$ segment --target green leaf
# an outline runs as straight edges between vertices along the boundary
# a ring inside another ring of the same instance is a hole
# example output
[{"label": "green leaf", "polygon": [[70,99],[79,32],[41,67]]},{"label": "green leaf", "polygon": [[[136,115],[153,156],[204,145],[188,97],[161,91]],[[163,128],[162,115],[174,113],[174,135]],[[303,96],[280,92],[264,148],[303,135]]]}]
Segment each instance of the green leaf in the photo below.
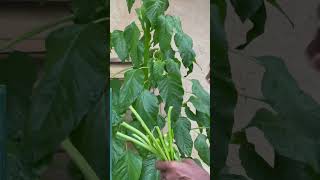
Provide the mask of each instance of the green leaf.
[{"label": "green leaf", "polygon": [[116,107],[120,109],[119,110],[118,112],[122,112],[127,110],[127,109],[139,96],[142,92],[143,90],[144,78],[144,74],[143,70],[139,69],[133,69],[128,71],[127,71],[124,76],[124,82],[122,87],[120,91],[120,107]]},{"label": "green leaf", "polygon": [[128,58],[129,52],[127,43],[125,38],[124,35],[123,31],[118,30],[114,30],[111,35],[111,39],[113,47],[114,47],[115,51],[121,60],[123,62]]},{"label": "green leaf", "polygon": [[179,71],[178,64],[176,63],[172,60],[168,60],[166,63],[166,68],[168,72],[160,82],[158,87],[159,89],[161,98],[164,100],[165,104],[165,109],[167,113],[169,107],[173,105],[172,116],[172,121],[176,121],[180,115],[181,111],[181,108],[183,100],[184,90],[182,84],[181,76]]},{"label": "green leaf", "polygon": [[211,8],[212,15],[211,16],[212,32],[214,36],[211,36],[212,59],[212,65],[213,78],[212,82],[216,83],[212,90],[213,96],[212,110],[214,114],[212,124],[213,129],[212,130],[213,143],[212,148],[213,160],[212,164],[213,171],[219,173],[224,166],[228,153],[229,142],[231,137],[234,120],[234,110],[237,103],[237,92],[234,84],[232,80],[231,70],[229,61],[228,56],[228,46],[225,32],[224,27],[224,23],[226,11],[226,4],[224,0],[219,0],[214,2]]},{"label": "green leaf", "polygon": [[143,0],[143,4],[146,9],[146,17],[148,18],[152,25],[156,25],[157,21],[159,16],[164,14],[164,13],[167,9],[169,5],[169,4],[168,0]]},{"label": "green leaf", "polygon": [[141,175],[140,180],[160,180],[160,175],[159,171],[155,168],[156,158],[150,155],[145,159],[143,161],[143,166]]},{"label": "green leaf", "polygon": [[192,86],[192,93],[196,96],[191,96],[189,100],[192,104],[193,104],[197,111],[204,113],[207,115],[210,115],[210,96],[208,92],[203,89],[205,88],[203,88],[198,80],[191,80],[193,85]]},{"label": "green leaf", "polygon": [[25,128],[29,130],[26,136],[28,143],[32,148],[30,153],[38,160],[54,151],[59,145],[76,127],[93,106],[99,102],[106,84],[107,63],[106,60],[107,56],[106,52],[107,46],[107,42],[105,38],[108,34],[103,25],[93,24],[85,25],[72,25],[57,30],[51,33],[46,40],[47,54],[45,69],[45,73],[33,92],[31,113],[29,126]]},{"label": "green leaf", "polygon": [[149,129],[153,129],[157,124],[157,118],[159,111],[159,106],[157,97],[149,91],[148,90],[144,90],[137,99],[134,105],[135,110],[136,110],[145,122]]},{"label": "green leaf", "polygon": [[259,36],[263,34],[264,32],[266,20],[266,9],[264,3],[258,10],[255,15],[254,15],[250,17],[250,21],[253,23],[253,27],[247,32],[246,37],[246,42],[238,46],[236,49],[242,50],[243,49],[248,45],[255,39]]},{"label": "green leaf", "polygon": [[106,17],[107,11],[108,8],[109,10],[109,3],[106,2],[108,1],[102,0],[73,0],[72,3],[72,9],[76,17],[75,20],[76,23],[85,24],[90,22],[91,21],[104,17]]},{"label": "green leaf", "polygon": [[142,158],[135,154],[130,151],[126,151],[126,153],[120,158],[112,169],[113,172],[112,173],[113,178],[111,179],[118,180],[128,179],[133,180],[139,180],[142,168]]},{"label": "green leaf", "polygon": [[154,60],[152,64],[152,67],[150,69],[150,75],[149,79],[151,80],[152,86],[153,87],[157,87],[158,84],[160,80],[162,80],[164,76],[163,77],[165,70],[165,62],[163,61],[158,60]]},{"label": "green leaf", "polygon": [[250,143],[243,143],[245,144],[241,144],[239,151],[239,155],[241,162],[241,163],[245,170],[247,175],[251,178],[255,180],[266,180],[275,179],[279,178],[275,175],[274,170],[255,150],[254,145]]},{"label": "green leaf", "polygon": [[131,8],[132,10],[133,5],[135,2],[135,0],[126,0],[128,8],[128,12],[131,13]]},{"label": "green leaf", "polygon": [[294,23],[293,22],[283,9],[281,7],[278,3],[277,0],[267,0],[268,4],[269,3],[273,6],[285,16],[291,25],[293,27],[294,27]]},{"label": "green leaf", "polygon": [[[313,98],[302,91],[299,87],[297,83],[288,71],[285,64],[280,58],[269,56],[257,57],[257,61],[265,68],[265,72],[263,76],[261,88],[263,95],[267,102],[278,114],[278,118],[274,118],[268,121],[264,117],[266,113],[256,114],[260,115],[259,122],[257,116],[256,124],[259,123],[269,141],[276,148],[280,155],[291,158],[291,159],[303,162],[313,167],[318,172],[320,172],[320,162],[318,157],[320,146],[319,142],[320,136],[318,128],[320,115],[320,106]],[[272,117],[269,112],[267,117]],[[304,123],[300,123],[302,119]],[[270,127],[273,127],[271,132]]]},{"label": "green leaf", "polygon": [[195,61],[195,53],[193,49],[193,42],[190,36],[182,32],[177,32],[174,37],[175,43],[178,49],[184,66],[189,69],[188,72],[189,75],[192,72],[193,68],[193,64]]},{"label": "green leaf", "polygon": [[207,139],[207,137],[205,135],[201,134],[199,134],[196,139],[194,143],[195,148],[198,152],[199,157],[208,165],[210,165],[210,149],[206,141]]},{"label": "green leaf", "polygon": [[76,130],[74,130],[70,136],[70,139],[72,143],[86,160],[101,180],[102,179],[107,179],[108,175],[108,164],[106,161],[108,157],[109,151],[109,136],[107,126],[107,104],[109,100],[104,95],[100,101],[88,114],[86,118],[81,122]]},{"label": "green leaf", "polygon": [[174,136],[176,143],[182,154],[183,154],[189,157],[191,156],[193,146],[193,142],[190,133],[191,127],[191,123],[188,119],[184,117],[180,117],[176,122],[174,125]]},{"label": "green leaf", "polygon": [[231,3],[237,14],[240,18],[242,22],[244,22],[248,19],[255,15],[259,9],[260,8],[264,5],[264,1],[262,0],[231,0]]},{"label": "green leaf", "polygon": [[249,180],[243,176],[234,174],[223,174],[219,176],[218,179],[221,180]]},{"label": "green leaf", "polygon": [[132,22],[130,25],[125,28],[124,33],[124,37],[126,41],[127,46],[131,60],[134,66],[135,67],[139,68],[143,62],[142,63],[142,58],[139,57],[138,53],[139,47],[138,47],[140,35],[140,31],[135,22]]},{"label": "green leaf", "polygon": [[125,151],[124,147],[124,143],[118,139],[114,137],[114,135],[111,136],[113,136],[112,138],[112,153],[111,151],[112,157],[112,167],[116,166],[115,165],[122,156],[123,155]]}]

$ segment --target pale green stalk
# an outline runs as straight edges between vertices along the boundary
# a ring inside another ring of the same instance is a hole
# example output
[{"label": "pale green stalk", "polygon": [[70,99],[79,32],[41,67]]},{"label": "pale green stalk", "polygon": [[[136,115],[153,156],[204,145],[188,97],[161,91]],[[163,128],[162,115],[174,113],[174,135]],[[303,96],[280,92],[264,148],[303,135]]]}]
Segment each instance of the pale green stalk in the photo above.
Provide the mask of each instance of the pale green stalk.
[{"label": "pale green stalk", "polygon": [[163,136],[159,127],[157,126],[156,125],[156,129],[158,133],[160,141],[162,145],[166,155],[168,159],[168,160],[172,160],[170,157],[169,153],[167,149],[167,147],[164,141]]},{"label": "pale green stalk", "polygon": [[151,144],[148,138],[140,131],[132,126],[125,122],[124,122],[120,124],[122,125],[120,126],[122,126],[126,128],[134,133],[135,133],[145,140],[150,146]]}]

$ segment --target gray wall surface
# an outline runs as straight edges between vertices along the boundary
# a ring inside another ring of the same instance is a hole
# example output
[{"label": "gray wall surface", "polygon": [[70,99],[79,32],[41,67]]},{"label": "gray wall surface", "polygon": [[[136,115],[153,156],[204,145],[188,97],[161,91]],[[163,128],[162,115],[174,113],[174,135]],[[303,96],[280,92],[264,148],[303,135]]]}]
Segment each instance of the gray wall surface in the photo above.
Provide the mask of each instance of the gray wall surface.
[{"label": "gray wall surface", "polygon": [[[315,35],[318,25],[316,9],[320,2],[316,0],[301,1],[301,0],[283,0],[279,2],[282,8],[284,9],[295,24],[294,30],[283,15],[274,8],[267,4],[267,19],[265,33],[249,45],[242,53],[250,56],[273,55],[283,58],[289,71],[300,85],[301,89],[312,96],[316,101],[320,102],[320,84],[319,80],[320,74],[311,67],[305,55],[305,49]],[[264,69],[258,65],[254,64],[244,56],[229,52],[233,76],[238,91],[243,94],[255,97],[263,97],[260,88],[260,84]],[[228,9],[226,27],[227,34],[230,47],[233,48],[245,41],[245,35],[252,25],[248,22],[242,25],[229,3]],[[247,125],[252,118],[257,109],[267,106],[256,101],[246,99],[239,96],[235,116],[234,132]],[[250,129],[249,132],[251,138],[248,140],[256,144],[256,149],[260,155],[273,166],[273,149],[265,139],[262,133],[255,129]],[[241,166],[240,160],[238,158],[238,146],[230,145],[230,151],[227,163],[231,168],[232,172],[236,173],[245,174]]]}]

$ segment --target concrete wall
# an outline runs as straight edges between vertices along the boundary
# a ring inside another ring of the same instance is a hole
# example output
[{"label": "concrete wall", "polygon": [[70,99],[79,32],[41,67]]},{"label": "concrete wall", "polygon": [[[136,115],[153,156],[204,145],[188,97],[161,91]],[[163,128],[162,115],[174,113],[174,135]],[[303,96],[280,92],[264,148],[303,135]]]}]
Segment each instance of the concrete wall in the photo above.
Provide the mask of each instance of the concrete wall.
[{"label": "concrete wall", "polygon": [[[192,92],[191,87],[190,79],[195,79],[199,80],[202,85],[209,93],[210,89],[210,86],[205,79],[205,77],[209,70],[210,58],[210,0],[170,0],[170,6],[168,10],[168,14],[173,15],[179,16],[181,19],[183,28],[185,32],[193,38],[194,49],[196,53],[197,57],[197,61],[200,67],[200,68],[196,65],[195,65],[193,73],[183,82],[185,91]],[[110,3],[111,14],[110,15],[110,23],[111,31],[117,29],[122,30],[134,20],[138,23],[135,17],[135,13],[134,9],[140,6],[140,1],[138,0],[134,6],[131,14],[129,14],[127,9],[126,0],[111,0]],[[193,138],[196,138],[197,133],[193,133]],[[192,156],[197,156],[195,149]],[[186,70],[182,68],[183,74],[186,74]],[[188,94],[184,97],[186,101],[188,97]],[[115,56],[114,52],[111,57]],[[208,167],[205,168],[209,171]],[[195,125],[193,123],[193,128]]]},{"label": "concrete wall", "polygon": [[[320,103],[320,84],[318,78],[320,74],[311,68],[305,56],[304,52],[306,47],[310,42],[314,36],[317,29],[318,24],[316,16],[316,8],[320,1],[314,0],[303,1],[299,0],[283,0],[278,2],[288,14],[295,24],[294,30],[285,18],[275,9],[267,4],[267,14],[268,14],[265,33],[251,44],[247,48],[243,53],[249,55],[275,55],[283,58],[287,66],[289,71],[297,81],[303,90],[311,95],[315,99]],[[230,53],[230,59],[232,67],[233,78],[236,84],[238,91],[244,94],[256,97],[261,97],[260,82],[262,77],[263,69],[259,66],[251,62],[245,57]],[[226,26],[230,47],[235,47],[245,41],[245,32],[252,27],[249,22],[242,25],[240,21],[229,4]],[[264,106],[264,105],[255,101],[249,100],[239,97],[238,104],[236,110],[234,131],[238,130],[246,125],[252,118],[256,110]],[[262,133],[255,129],[251,129],[250,132],[252,138],[248,140],[256,143],[256,148],[260,155],[272,165],[274,156],[272,148],[265,139]],[[238,146],[230,146],[230,153],[228,159],[228,164],[233,172],[238,173],[244,173],[237,155]]]}]

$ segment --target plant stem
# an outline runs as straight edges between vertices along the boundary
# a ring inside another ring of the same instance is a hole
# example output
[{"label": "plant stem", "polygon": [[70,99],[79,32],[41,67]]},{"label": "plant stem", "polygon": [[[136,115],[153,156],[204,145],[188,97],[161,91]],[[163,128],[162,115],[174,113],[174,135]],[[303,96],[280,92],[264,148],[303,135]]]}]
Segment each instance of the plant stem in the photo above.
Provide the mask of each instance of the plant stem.
[{"label": "plant stem", "polygon": [[[146,22],[146,27],[144,29],[144,36],[145,40],[144,45],[144,67],[148,67],[148,63],[150,55],[149,54],[150,44],[151,36],[150,29],[151,27],[149,22]],[[145,76],[145,80],[149,79],[148,78],[148,69],[145,69],[144,72]]]},{"label": "plant stem", "polygon": [[171,157],[174,158],[174,153],[172,144],[173,140],[172,130],[171,125],[171,113],[173,108],[174,107],[170,106],[168,112],[168,131],[169,145],[169,149],[171,153]]},{"label": "plant stem", "polygon": [[120,126],[123,126],[134,133],[135,133],[145,140],[149,145],[151,145],[149,139],[142,133],[137,129],[125,122],[124,122],[120,124],[122,125]]},{"label": "plant stem", "polygon": [[171,161],[172,160],[169,153],[167,149],[167,145],[165,144],[163,136],[159,127],[157,126],[155,127],[158,133],[159,137],[161,143],[165,153],[169,161]]},{"label": "plant stem", "polygon": [[85,159],[81,154],[74,146],[69,139],[68,137],[67,139],[62,142],[62,147],[68,154],[72,160],[77,166],[80,170],[84,176],[86,180],[100,180],[99,178],[91,167]]}]

